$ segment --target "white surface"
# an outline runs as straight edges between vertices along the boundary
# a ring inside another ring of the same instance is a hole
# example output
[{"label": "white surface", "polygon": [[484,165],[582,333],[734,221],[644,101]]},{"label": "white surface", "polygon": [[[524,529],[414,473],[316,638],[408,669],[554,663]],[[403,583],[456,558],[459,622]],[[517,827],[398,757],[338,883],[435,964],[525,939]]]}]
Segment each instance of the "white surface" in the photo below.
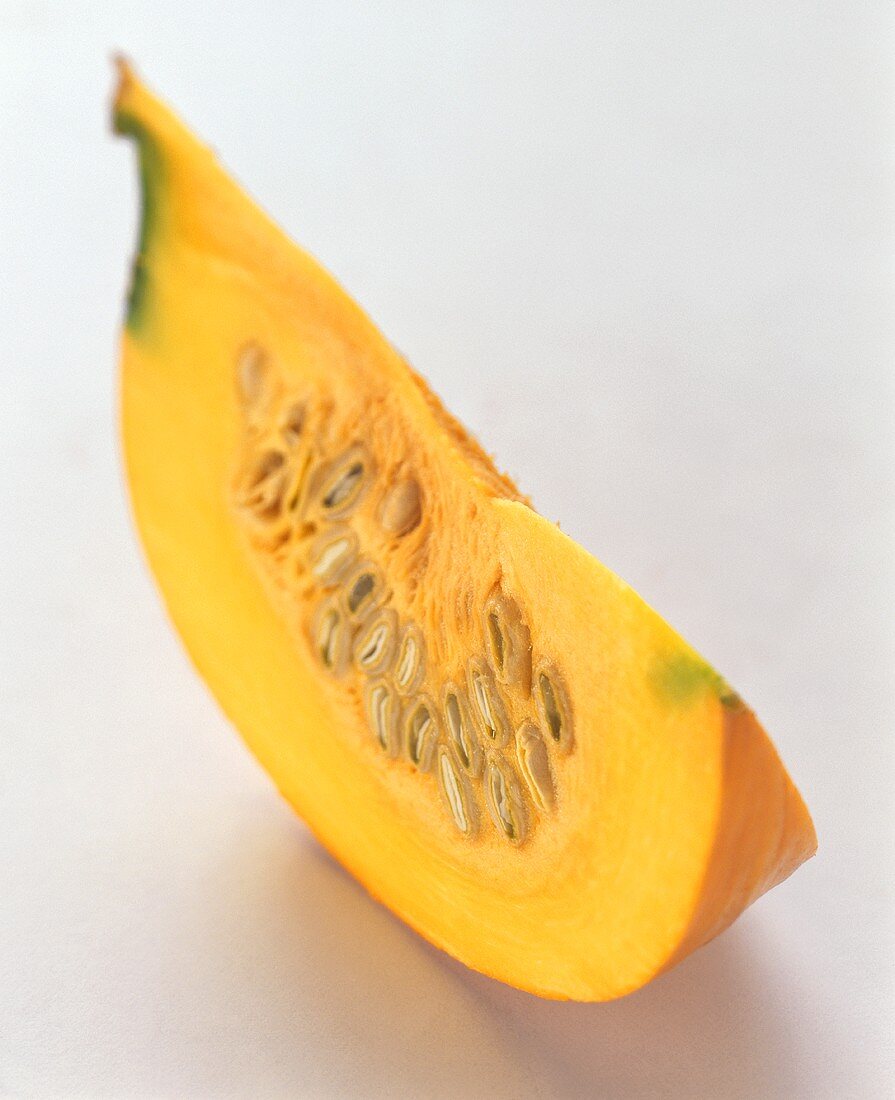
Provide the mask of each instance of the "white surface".
[{"label": "white surface", "polygon": [[[893,507],[891,28],[884,3],[406,4],[158,5],[15,3],[0,2],[0,311],[5,379],[0,416],[2,702],[0,719],[0,1094],[14,1096],[875,1098],[893,1095],[892,836]],[[705,950],[631,999],[601,1007],[544,1003],[463,970],[392,919],[315,847],[218,713],[167,625],[135,544],[122,488],[113,412],[116,333],[136,218],[132,149],[107,135],[108,54],[124,48],[272,213],[335,272],[549,515],[627,578],[735,683],[763,717],[815,814],[821,854]]]}]

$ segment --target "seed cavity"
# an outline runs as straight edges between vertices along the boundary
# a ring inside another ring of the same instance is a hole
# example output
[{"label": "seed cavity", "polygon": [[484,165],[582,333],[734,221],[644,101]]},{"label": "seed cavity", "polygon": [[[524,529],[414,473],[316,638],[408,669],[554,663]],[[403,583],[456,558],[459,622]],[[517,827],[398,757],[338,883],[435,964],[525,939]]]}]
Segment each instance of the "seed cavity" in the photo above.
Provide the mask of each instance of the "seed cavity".
[{"label": "seed cavity", "polygon": [[505,839],[515,844],[521,844],[526,835],[526,821],[525,808],[517,779],[511,765],[492,754],[486,762],[484,780],[486,806],[496,828]]},{"label": "seed cavity", "polygon": [[511,730],[505,707],[490,668],[479,658],[474,657],[469,661],[467,678],[472,711],[485,741],[499,748],[507,743]]},{"label": "seed cavity", "polygon": [[334,528],[321,534],[312,544],[309,556],[311,572],[322,585],[332,585],[339,582],[356,560],[358,543],[356,534],[346,528]]},{"label": "seed cavity", "polygon": [[341,518],[347,516],[359,502],[366,484],[366,475],[371,463],[363,449],[356,446],[351,448],[335,461],[321,488],[319,496],[322,511],[331,518]]},{"label": "seed cavity", "polygon": [[422,632],[414,622],[408,622],[405,626],[400,640],[398,644],[394,668],[394,680],[397,690],[404,695],[412,694],[419,686],[425,676],[425,645]]},{"label": "seed cavity", "polygon": [[422,516],[420,486],[416,479],[411,477],[398,482],[386,490],[380,505],[379,518],[381,525],[387,533],[396,537],[401,537],[409,533],[418,526]]},{"label": "seed cavity", "polygon": [[563,680],[553,665],[548,663],[543,663],[538,667],[535,678],[535,701],[543,728],[550,741],[564,752],[570,751],[573,746],[573,736],[569,698]]},{"label": "seed cavity", "polygon": [[506,684],[519,689],[526,698],[531,690],[532,652],[530,632],[515,601],[502,592],[496,592],[490,598],[485,607],[485,635],[492,663],[500,680]]},{"label": "seed cavity", "polygon": [[530,792],[536,807],[540,810],[546,812],[554,809],[556,797],[554,780],[547,747],[539,730],[533,723],[527,722],[520,727],[516,734],[516,753],[519,770]]},{"label": "seed cavity", "polygon": [[447,683],[443,693],[443,706],[446,729],[457,758],[465,771],[472,776],[477,776],[481,773],[482,757],[481,748],[470,720],[468,706],[461,689],[452,683]]},{"label": "seed cavity", "polygon": [[318,610],[312,625],[312,639],[315,652],[324,667],[337,676],[342,674],[346,665],[349,635],[348,625],[337,602],[333,598],[323,602]]},{"label": "seed cavity", "polygon": [[387,681],[382,678],[369,683],[366,692],[366,707],[371,729],[380,747],[390,756],[395,757],[400,751],[399,719],[400,715],[400,701]]},{"label": "seed cavity", "polygon": [[419,696],[412,701],[407,708],[404,726],[404,750],[409,760],[421,771],[430,771],[434,759],[440,732],[437,712],[427,696]]},{"label": "seed cavity", "polygon": [[473,836],[477,830],[477,814],[469,786],[453,755],[452,749],[443,745],[438,751],[437,764],[439,787],[448,810],[458,830],[463,834],[469,837]]},{"label": "seed cavity", "polygon": [[391,609],[387,607],[374,616],[358,635],[354,647],[354,658],[357,668],[366,675],[372,675],[384,672],[390,665],[394,650],[394,644],[397,631],[397,614]]},{"label": "seed cavity", "polygon": [[[362,442],[321,454],[318,446],[331,442],[331,428],[322,410],[309,431],[310,391],[286,392],[259,345],[247,344],[238,355],[236,377],[245,430],[243,461],[231,484],[232,501],[277,590],[301,616],[314,657],[332,676],[345,677],[343,696],[365,714],[375,745],[405,772],[432,773],[448,813],[460,835],[477,837],[487,814],[506,843],[522,845],[542,814],[555,810],[560,798],[557,781],[560,756],[573,748],[573,713],[565,679],[552,662],[533,658],[531,633],[518,601],[499,584],[477,612],[479,641],[455,680],[432,682],[431,658],[420,624],[402,619],[391,604],[390,561],[383,557],[382,567],[366,557],[360,541],[369,534],[378,545],[397,549],[397,540],[420,528],[427,499],[418,478],[403,467],[390,471],[387,480]],[[378,502],[370,507],[355,531],[352,515],[376,483],[379,476]],[[430,622],[438,642],[447,630],[447,619]],[[303,610],[315,592],[323,596],[313,612]],[[473,615],[469,603],[461,604],[463,615]],[[379,534],[367,524],[378,520]]]}]

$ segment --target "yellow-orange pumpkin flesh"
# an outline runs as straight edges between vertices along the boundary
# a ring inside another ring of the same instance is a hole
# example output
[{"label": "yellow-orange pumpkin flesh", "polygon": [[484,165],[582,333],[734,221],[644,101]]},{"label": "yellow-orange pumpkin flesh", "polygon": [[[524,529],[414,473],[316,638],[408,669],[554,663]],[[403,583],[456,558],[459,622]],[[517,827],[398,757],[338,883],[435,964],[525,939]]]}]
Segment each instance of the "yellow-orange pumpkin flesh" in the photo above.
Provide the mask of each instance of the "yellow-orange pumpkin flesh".
[{"label": "yellow-orange pumpkin flesh", "polygon": [[807,811],[764,731],[720,677],[624,583],[530,507],[333,279],[283,235],[225,174],[215,159],[122,63],[114,113],[116,129],[137,139],[144,213],[122,343],[122,418],[127,470],[139,531],[171,615],[198,669],[281,791],[327,848],[377,897],[432,942],[479,971],[544,996],[604,1001],[635,989],[724,928],[741,910],[815,852],[815,834]]}]

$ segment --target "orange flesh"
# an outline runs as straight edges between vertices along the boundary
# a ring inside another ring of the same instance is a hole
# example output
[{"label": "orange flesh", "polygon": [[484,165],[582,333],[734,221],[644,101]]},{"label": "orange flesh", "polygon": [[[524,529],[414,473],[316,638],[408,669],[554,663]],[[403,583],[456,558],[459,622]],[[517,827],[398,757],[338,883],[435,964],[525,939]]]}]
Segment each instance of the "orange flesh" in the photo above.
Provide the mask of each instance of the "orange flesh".
[{"label": "orange flesh", "polygon": [[[284,236],[229,179],[212,156],[122,64],[115,109],[116,126],[139,142],[144,190],[144,219],[122,355],[122,423],[127,470],[137,524],[167,607],[199,671],[278,787],[326,847],[374,894],[430,941],[480,971],[543,996],[592,1000],[615,998],[640,986],[726,927],[749,904],[815,852],[816,840],[809,814],[764,731],[716,673],[623,582],[533,510],[329,275]],[[528,664],[546,662],[565,686],[569,745],[549,741],[550,716],[520,684],[498,687],[512,730],[505,750],[478,741],[522,791],[516,803],[492,775],[506,812],[522,814],[524,837],[504,837],[489,818],[485,778],[465,779],[479,828],[473,839],[459,831],[433,775],[381,747],[369,728],[361,673],[329,674],[315,654],[317,610],[326,595],[304,567],[311,544],[326,528],[315,511],[271,534],[239,504],[247,467],[276,437],[288,409],[302,405],[299,450],[317,470],[351,446],[361,446],[367,473],[360,501],[343,524],[357,541],[361,560],[377,564],[390,609],[401,623],[417,623],[426,648],[425,694],[438,706],[449,681],[465,691],[470,658],[492,663],[486,609],[496,595],[518,611]],[[528,721],[544,735],[556,787],[552,809],[536,805],[519,772],[512,731]],[[382,525],[388,489],[409,482],[419,489],[419,518],[397,536]],[[240,399],[236,367],[249,344],[263,350],[265,384],[261,411]]]}]

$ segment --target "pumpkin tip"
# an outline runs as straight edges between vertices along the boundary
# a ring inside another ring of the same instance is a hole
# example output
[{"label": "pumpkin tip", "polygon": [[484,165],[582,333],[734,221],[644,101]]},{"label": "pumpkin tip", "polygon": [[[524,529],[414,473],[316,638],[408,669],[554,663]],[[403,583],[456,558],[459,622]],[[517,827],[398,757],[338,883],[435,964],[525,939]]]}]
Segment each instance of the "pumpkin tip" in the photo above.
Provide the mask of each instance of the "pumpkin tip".
[{"label": "pumpkin tip", "polygon": [[113,129],[117,134],[122,132],[120,120],[122,112],[122,106],[135,82],[135,74],[129,59],[122,52],[115,52],[112,56],[111,60],[117,79],[112,100],[112,123]]}]

